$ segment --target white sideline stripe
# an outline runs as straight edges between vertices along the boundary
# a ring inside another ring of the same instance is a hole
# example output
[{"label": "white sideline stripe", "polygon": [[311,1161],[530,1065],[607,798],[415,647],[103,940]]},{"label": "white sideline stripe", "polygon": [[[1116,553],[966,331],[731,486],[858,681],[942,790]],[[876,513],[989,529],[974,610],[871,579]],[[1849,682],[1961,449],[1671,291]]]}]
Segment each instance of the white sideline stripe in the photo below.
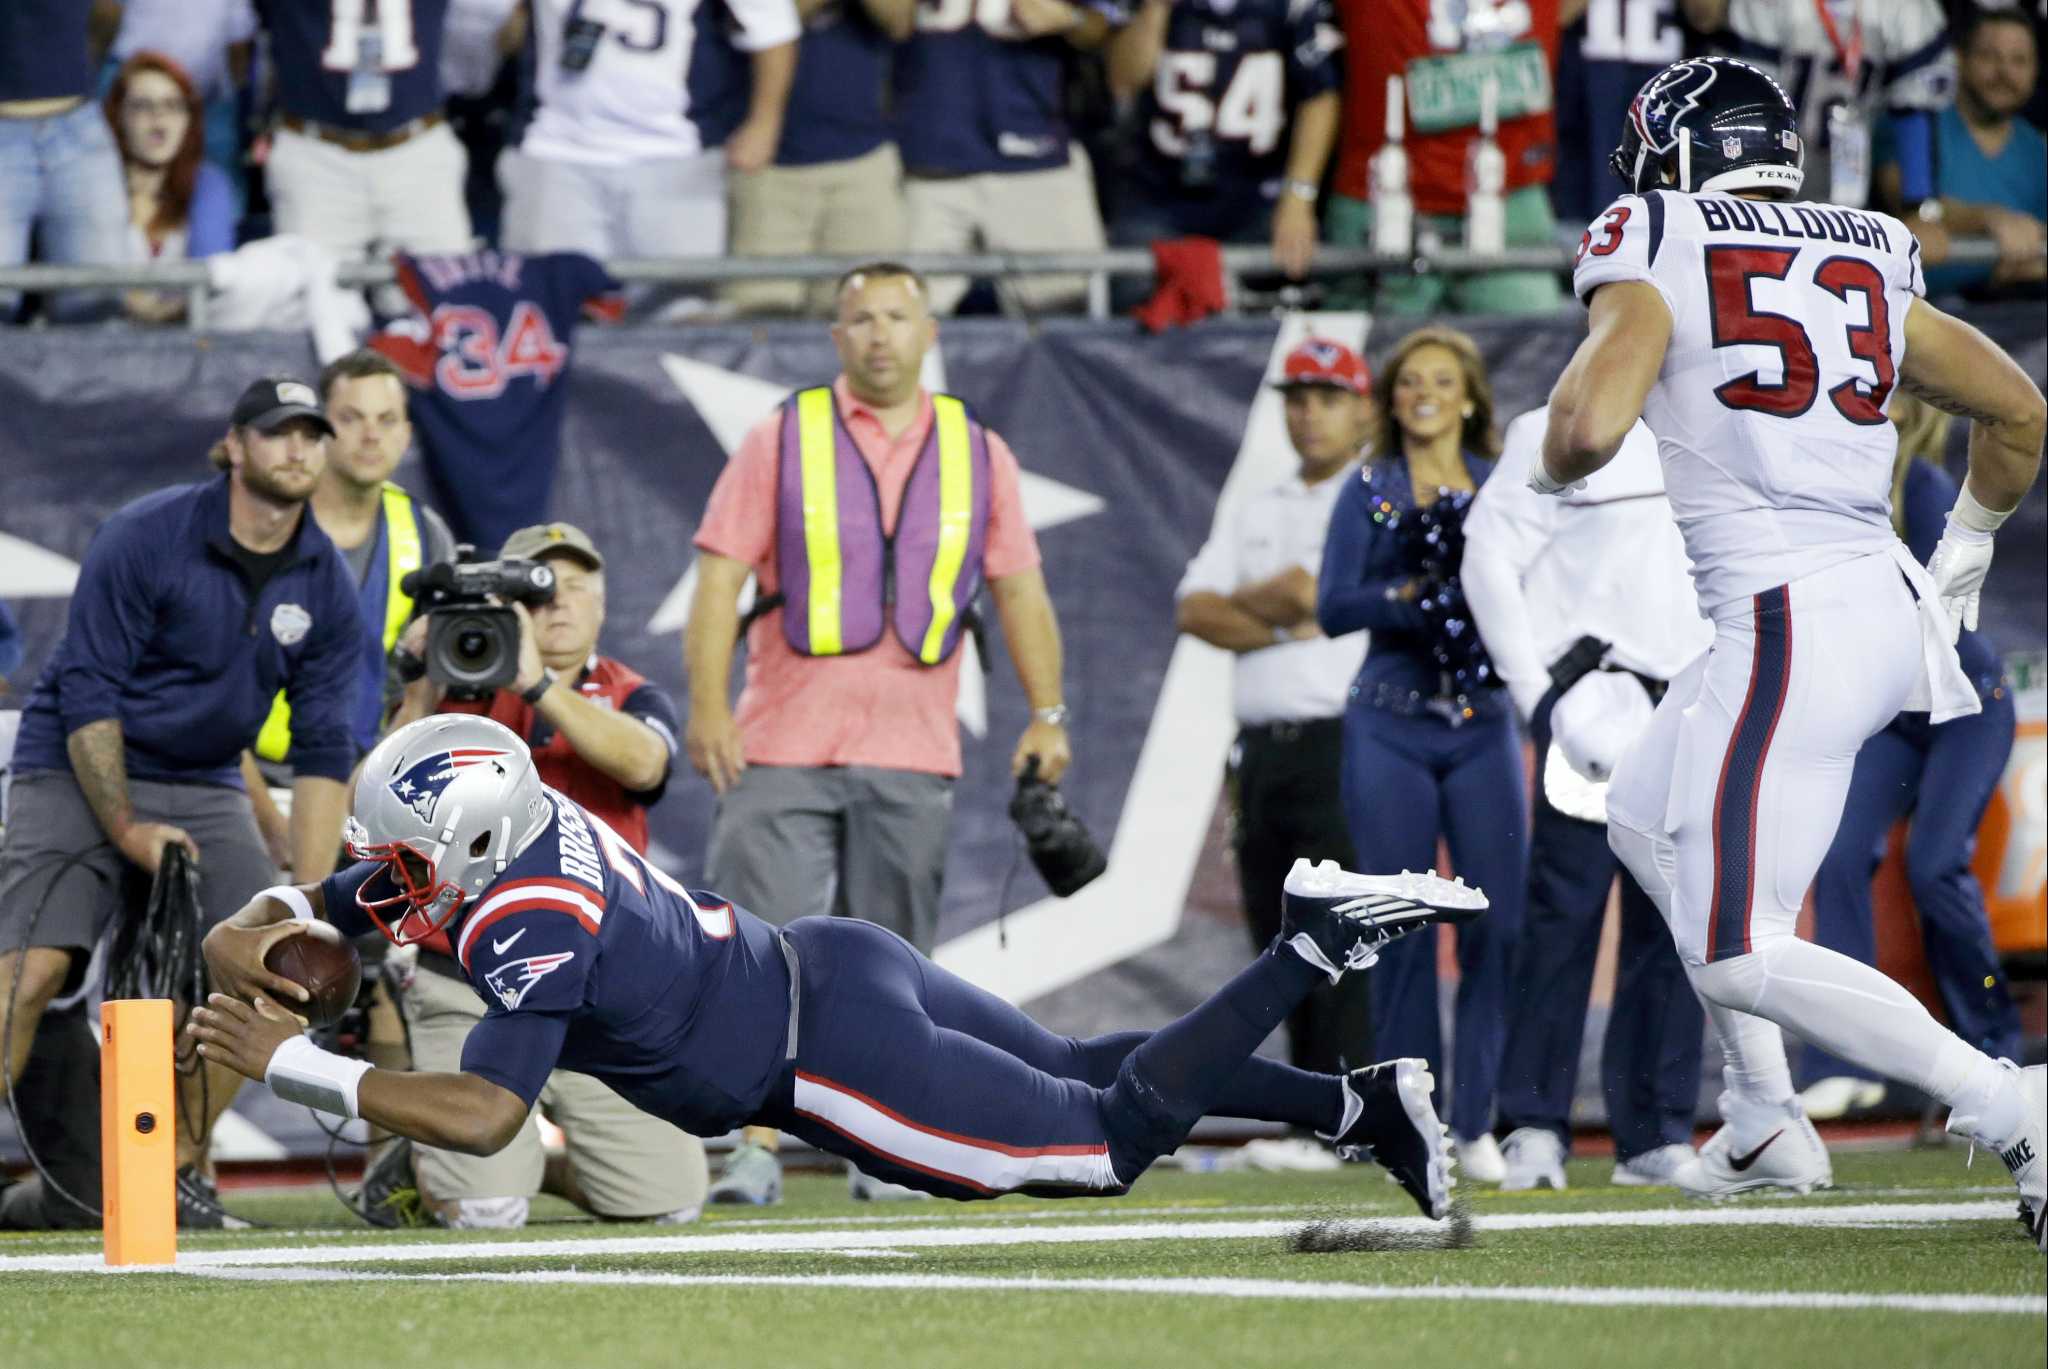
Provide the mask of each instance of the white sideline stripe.
[{"label": "white sideline stripe", "polygon": [[797,1074],[792,1102],[796,1110],[824,1122],[877,1152],[920,1169],[992,1191],[1007,1192],[1031,1183],[1072,1184],[1102,1193],[1117,1187],[1105,1145],[1071,1154],[1080,1147],[1061,1147],[1066,1153],[1019,1154],[926,1131],[898,1119],[847,1090]]},{"label": "white sideline stripe", "polygon": [[220,1279],[287,1282],[354,1281],[684,1287],[797,1287],[956,1292],[1004,1291],[1112,1293],[1245,1299],[1337,1301],[1462,1301],[1524,1303],[1579,1307],[1845,1311],[1879,1310],[1970,1315],[2001,1314],[2038,1316],[2048,1311],[2048,1298],[1962,1294],[1862,1294],[1623,1287],[1358,1284],[1222,1278],[1073,1278],[866,1274],[774,1275],[689,1275],[648,1272],[530,1271],[510,1273],[409,1274],[282,1268],[195,1271]]},{"label": "white sideline stripe", "polygon": [[[253,1247],[186,1251],[178,1257],[177,1271],[278,1264],[384,1264],[503,1259],[533,1260],[611,1256],[728,1253],[828,1253],[845,1249],[935,1249],[1213,1239],[1268,1239],[1286,1236],[1303,1225],[1300,1217],[1284,1220],[1090,1224],[1067,1226],[924,1227],[536,1240]],[[1986,1201],[1969,1203],[1889,1204],[1715,1206],[1621,1211],[1492,1214],[1474,1218],[1474,1226],[1485,1231],[1642,1227],[1772,1226],[1853,1226],[1874,1221],[1918,1225],[1963,1221],[2012,1221],[2012,1202]],[[99,1251],[81,1254],[0,1256],[0,1272],[109,1272]],[[1439,1224],[1417,1217],[1345,1219],[1341,1224],[1388,1232],[1424,1232],[1439,1229]]]}]

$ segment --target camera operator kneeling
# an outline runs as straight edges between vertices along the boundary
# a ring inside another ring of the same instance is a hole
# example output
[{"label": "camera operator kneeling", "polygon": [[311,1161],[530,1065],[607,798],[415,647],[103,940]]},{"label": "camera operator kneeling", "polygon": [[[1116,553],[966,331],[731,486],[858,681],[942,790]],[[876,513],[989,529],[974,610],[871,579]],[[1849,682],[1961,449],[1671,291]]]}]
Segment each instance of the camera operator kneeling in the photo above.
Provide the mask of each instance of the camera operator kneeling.
[{"label": "camera operator kneeling", "polygon": [[[668,781],[681,727],[667,693],[595,648],[605,615],[604,559],[583,531],[564,523],[525,528],[507,539],[496,566],[432,567],[421,573],[428,613],[411,626],[401,648],[423,662],[427,674],[410,685],[392,727],[435,712],[483,713],[513,730],[529,743],[541,778],[603,819],[638,852],[647,848],[647,809],[660,799]],[[539,1110],[567,1135],[567,1154],[547,1153],[533,1118],[510,1147],[486,1158],[402,1145],[380,1160],[365,1179],[363,1198],[372,1220],[397,1225],[407,1206],[395,1196],[416,1187],[424,1212],[446,1227],[520,1226],[535,1193],[554,1193],[603,1218],[693,1221],[702,1205],[708,1174],[701,1141],[638,1110],[589,1076],[557,1070],[541,1094]],[[417,1070],[456,1071],[469,1030],[485,1013],[485,1003],[467,985],[442,934],[422,944],[417,969],[402,994]],[[502,688],[463,690],[472,697],[452,697],[449,677],[474,682],[489,643],[459,641],[493,612],[508,613],[517,626],[516,664]],[[478,603],[466,591],[485,582],[504,608]],[[552,572],[552,596],[546,581],[522,561]],[[443,598],[430,589],[439,582],[456,591]]]}]

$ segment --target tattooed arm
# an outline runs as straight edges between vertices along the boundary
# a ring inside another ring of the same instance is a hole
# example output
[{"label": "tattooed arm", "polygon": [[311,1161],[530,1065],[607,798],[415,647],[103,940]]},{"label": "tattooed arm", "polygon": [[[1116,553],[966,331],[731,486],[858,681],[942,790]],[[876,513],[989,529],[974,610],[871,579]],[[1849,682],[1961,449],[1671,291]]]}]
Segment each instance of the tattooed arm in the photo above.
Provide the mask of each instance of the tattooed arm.
[{"label": "tattooed arm", "polygon": [[115,717],[88,723],[67,735],[67,751],[73,772],[91,809],[112,842],[127,859],[154,876],[166,845],[183,845],[196,860],[199,853],[195,843],[184,830],[169,824],[136,820],[130,802],[124,757],[122,723]]},{"label": "tattooed arm", "polygon": [[2015,508],[2035,480],[2042,458],[2044,429],[2048,429],[2048,403],[2027,373],[2005,352],[1976,329],[1917,299],[1912,300],[1905,324],[1906,349],[1900,368],[1900,381],[1908,391],[1941,410],[1971,420],[1967,488],[1974,499],[1986,509],[2003,512]]}]

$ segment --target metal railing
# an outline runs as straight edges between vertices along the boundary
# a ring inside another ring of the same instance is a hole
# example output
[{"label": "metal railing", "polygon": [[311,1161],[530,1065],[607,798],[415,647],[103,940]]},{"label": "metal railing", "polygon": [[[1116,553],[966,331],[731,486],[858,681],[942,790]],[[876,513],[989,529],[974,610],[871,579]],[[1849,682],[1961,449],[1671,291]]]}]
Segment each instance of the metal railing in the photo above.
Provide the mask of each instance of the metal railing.
[{"label": "metal railing", "polygon": [[[936,254],[904,254],[898,259],[927,275],[1002,278],[1062,275],[1086,275],[1088,316],[1108,317],[1108,278],[1153,275],[1153,256],[1148,248],[1115,248],[1094,252]],[[187,299],[186,327],[208,332],[208,276],[205,261],[182,260],[118,265],[28,265],[0,268],[0,291],[52,292],[139,289],[185,292]],[[1320,247],[1307,275],[1316,279],[1379,273],[1464,275],[1499,270],[1570,271],[1575,257],[1573,246],[1514,247],[1488,255],[1453,246],[1426,247],[1409,256],[1381,254],[1363,247]],[[694,286],[758,280],[795,281],[831,280],[873,258],[869,256],[733,256],[614,260],[607,266],[621,282]],[[1263,246],[1230,246],[1221,250],[1225,272],[1230,278],[1276,274],[1269,250]],[[338,283],[355,288],[390,284],[395,274],[388,260],[342,264],[337,274]],[[1954,239],[1942,265],[1993,265],[2000,259],[1996,243],[1989,239]]]}]

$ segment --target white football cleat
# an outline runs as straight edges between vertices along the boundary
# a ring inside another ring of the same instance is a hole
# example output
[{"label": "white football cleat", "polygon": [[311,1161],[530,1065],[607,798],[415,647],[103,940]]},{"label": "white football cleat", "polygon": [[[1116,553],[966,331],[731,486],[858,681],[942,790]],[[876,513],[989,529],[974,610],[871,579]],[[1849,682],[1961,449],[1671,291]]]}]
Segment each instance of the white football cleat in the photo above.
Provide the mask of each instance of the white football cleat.
[{"label": "white football cleat", "polygon": [[1684,1192],[1694,1198],[1721,1198],[1761,1188],[1783,1188],[1801,1194],[1832,1186],[1831,1162],[1826,1148],[1795,1096],[1775,1105],[1745,1099],[1730,1091],[1720,1095],[1720,1109],[1725,1122],[1691,1162],[1681,1164],[1670,1179]]},{"label": "white football cleat", "polygon": [[1505,1191],[1526,1191],[1544,1186],[1560,1192],[1567,1188],[1564,1172],[1565,1148],[1559,1137],[1547,1128],[1523,1127],[1510,1133],[1501,1149],[1505,1172],[1499,1186]]},{"label": "white football cleat", "polygon": [[1475,1182],[1498,1185],[1506,1178],[1506,1168],[1499,1146],[1490,1132],[1473,1139],[1453,1138],[1453,1144],[1460,1170]]},{"label": "white football cleat", "polygon": [[1333,861],[1312,862],[1300,857],[1284,881],[1281,938],[1293,951],[1337,981],[1346,970],[1364,969],[1375,962],[1379,948],[1405,934],[1439,922],[1458,924],[1477,918],[1489,905],[1483,892],[1460,879],[1446,880],[1429,872],[1402,872],[1396,875],[1364,875],[1345,871]]},{"label": "white football cleat", "polygon": [[2018,1067],[2008,1060],[2000,1060],[2001,1065],[2018,1076],[2016,1081],[2021,1093],[2022,1112],[2019,1132],[2007,1137],[1991,1137],[1979,1131],[1976,1117],[1953,1111],[1946,1124],[1947,1132],[1965,1136],[1996,1151],[2010,1172],[2019,1190],[2023,1220],[2038,1248],[2048,1252],[2048,1154],[2048,1085],[2048,1066]]},{"label": "white football cleat", "polygon": [[1677,1183],[1676,1175],[1682,1167],[1697,1161],[1697,1154],[1691,1146],[1680,1143],[1670,1143],[1617,1162],[1611,1180],[1614,1186],[1668,1186]]},{"label": "white football cleat", "polygon": [[1886,1086],[1881,1082],[1854,1076],[1841,1075],[1827,1077],[1816,1081],[1799,1095],[1804,1109],[1810,1120],[1835,1120],[1853,1111],[1866,1110],[1881,1104],[1886,1094]]}]

